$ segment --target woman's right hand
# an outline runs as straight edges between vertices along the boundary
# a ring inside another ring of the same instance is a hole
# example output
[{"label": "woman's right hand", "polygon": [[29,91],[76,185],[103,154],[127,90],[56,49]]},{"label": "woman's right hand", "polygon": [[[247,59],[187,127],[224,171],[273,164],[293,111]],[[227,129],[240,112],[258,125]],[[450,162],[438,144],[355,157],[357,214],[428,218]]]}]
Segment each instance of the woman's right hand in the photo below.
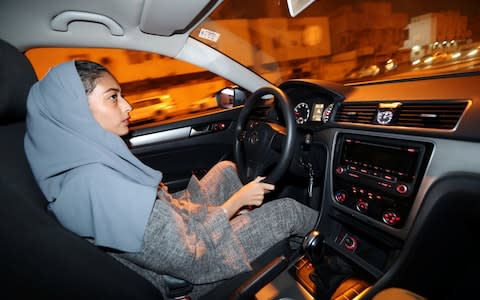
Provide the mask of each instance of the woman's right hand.
[{"label": "woman's right hand", "polygon": [[267,177],[256,177],[256,178],[244,186],[237,192],[238,196],[238,200],[242,204],[241,207],[246,206],[260,206],[263,202],[264,198],[264,194],[274,190],[274,185],[261,182]]},{"label": "woman's right hand", "polygon": [[264,177],[258,177],[253,180],[244,186],[229,198],[222,206],[225,210],[230,219],[238,210],[245,206],[260,206],[263,202],[264,198],[264,194],[274,190],[275,186],[271,184],[261,182],[266,178]]}]

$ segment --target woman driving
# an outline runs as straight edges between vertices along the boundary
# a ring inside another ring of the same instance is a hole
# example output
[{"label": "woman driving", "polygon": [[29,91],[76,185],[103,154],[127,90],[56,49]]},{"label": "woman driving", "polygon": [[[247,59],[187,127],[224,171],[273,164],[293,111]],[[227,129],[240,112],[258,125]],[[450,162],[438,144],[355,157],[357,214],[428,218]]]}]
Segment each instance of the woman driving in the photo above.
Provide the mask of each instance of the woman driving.
[{"label": "woman driving", "polygon": [[[145,277],[164,293],[163,273],[194,283],[193,298],[205,293],[217,283],[251,269],[250,263],[276,243],[291,236],[303,236],[313,228],[318,216],[318,212],[290,198],[284,198],[264,203],[264,194],[274,190],[274,185],[261,182],[265,177],[258,177],[244,186],[241,182],[234,163],[227,161],[218,162],[201,180],[192,175],[186,190],[171,194],[162,183],[163,173],[147,166],[134,156],[121,137],[128,133],[130,105],[123,97],[119,83],[105,67],[90,61],[70,61],[52,68],[45,77],[31,88],[27,104],[27,132],[25,138],[25,150],[37,182],[49,203],[48,207],[64,227],[98,246],[104,247],[116,258]],[[239,214],[246,205],[257,208]]]}]

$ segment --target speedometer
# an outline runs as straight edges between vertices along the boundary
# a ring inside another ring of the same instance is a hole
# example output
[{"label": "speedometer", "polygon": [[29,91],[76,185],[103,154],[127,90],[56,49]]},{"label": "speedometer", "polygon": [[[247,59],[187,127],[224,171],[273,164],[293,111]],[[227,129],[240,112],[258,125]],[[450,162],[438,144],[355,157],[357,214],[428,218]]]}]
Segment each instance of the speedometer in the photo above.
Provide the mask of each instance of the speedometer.
[{"label": "speedometer", "polygon": [[297,124],[303,124],[307,122],[310,115],[310,109],[307,103],[304,102],[300,102],[302,103],[298,103],[294,108],[294,111]]}]

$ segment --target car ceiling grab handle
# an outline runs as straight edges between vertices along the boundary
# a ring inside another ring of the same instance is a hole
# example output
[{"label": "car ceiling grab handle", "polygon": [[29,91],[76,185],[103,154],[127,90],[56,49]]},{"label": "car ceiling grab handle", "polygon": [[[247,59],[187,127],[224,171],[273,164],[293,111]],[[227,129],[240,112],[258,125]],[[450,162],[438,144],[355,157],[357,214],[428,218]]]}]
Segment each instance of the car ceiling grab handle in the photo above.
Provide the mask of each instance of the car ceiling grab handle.
[{"label": "car ceiling grab handle", "polygon": [[117,22],[110,18],[100,14],[84,12],[74,11],[64,11],[53,18],[51,22],[51,26],[54,30],[59,31],[68,31],[68,25],[72,22],[78,21],[85,22],[93,22],[102,24],[106,26],[110,30],[111,34],[116,36],[120,36],[124,35],[124,30]]}]

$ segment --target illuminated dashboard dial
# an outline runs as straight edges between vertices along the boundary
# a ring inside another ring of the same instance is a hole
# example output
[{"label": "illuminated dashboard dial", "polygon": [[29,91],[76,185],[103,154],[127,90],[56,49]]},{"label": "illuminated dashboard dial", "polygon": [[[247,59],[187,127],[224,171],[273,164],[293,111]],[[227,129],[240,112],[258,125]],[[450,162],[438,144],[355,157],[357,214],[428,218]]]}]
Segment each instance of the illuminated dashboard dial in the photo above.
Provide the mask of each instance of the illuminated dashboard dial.
[{"label": "illuminated dashboard dial", "polygon": [[384,125],[385,125],[389,124],[392,121],[393,117],[393,112],[390,110],[379,110],[377,113],[376,117],[377,123]]},{"label": "illuminated dashboard dial", "polygon": [[298,103],[294,108],[294,112],[297,124],[303,124],[307,122],[309,118],[310,114],[310,109],[307,103],[301,102],[302,103]]},{"label": "illuminated dashboard dial", "polygon": [[323,112],[322,118],[324,123],[327,123],[329,120],[333,110],[334,106],[334,104],[332,103],[328,105]]}]

